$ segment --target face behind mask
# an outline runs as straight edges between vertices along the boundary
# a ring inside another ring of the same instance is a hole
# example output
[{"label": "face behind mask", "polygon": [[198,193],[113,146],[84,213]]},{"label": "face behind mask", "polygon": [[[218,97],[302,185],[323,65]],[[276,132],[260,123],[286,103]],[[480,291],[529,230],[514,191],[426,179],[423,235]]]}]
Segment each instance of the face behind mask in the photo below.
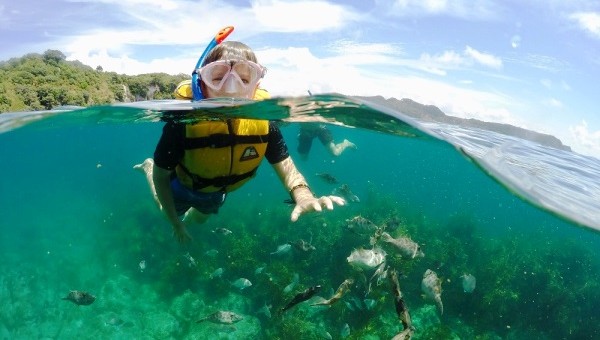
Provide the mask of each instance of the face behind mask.
[{"label": "face behind mask", "polygon": [[224,93],[231,96],[249,98],[253,95],[254,90],[260,79],[264,76],[266,69],[260,65],[246,60],[219,60],[208,64],[198,70],[202,80],[209,88],[215,91]]}]

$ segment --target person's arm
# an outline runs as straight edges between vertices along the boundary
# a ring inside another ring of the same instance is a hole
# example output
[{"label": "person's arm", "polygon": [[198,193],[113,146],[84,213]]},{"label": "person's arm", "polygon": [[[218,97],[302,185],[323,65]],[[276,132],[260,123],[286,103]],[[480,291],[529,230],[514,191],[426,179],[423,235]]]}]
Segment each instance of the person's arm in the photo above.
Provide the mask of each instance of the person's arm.
[{"label": "person's arm", "polygon": [[179,242],[184,242],[190,240],[191,238],[185,226],[178,216],[175,207],[172,191],[170,185],[170,176],[172,171],[164,169],[154,165],[153,172],[153,179],[158,200],[160,203],[161,207],[167,218],[173,227],[173,231]]},{"label": "person's arm", "polygon": [[304,177],[297,169],[291,157],[289,156],[280,162],[273,164],[275,170],[281,181],[295,203],[295,207],[291,214],[291,221],[295,223],[301,214],[308,212],[316,211],[320,212],[324,206],[329,210],[333,210],[333,203],[343,206],[345,202],[343,198],[336,196],[323,196],[319,198],[315,197],[309,187],[307,182]]}]

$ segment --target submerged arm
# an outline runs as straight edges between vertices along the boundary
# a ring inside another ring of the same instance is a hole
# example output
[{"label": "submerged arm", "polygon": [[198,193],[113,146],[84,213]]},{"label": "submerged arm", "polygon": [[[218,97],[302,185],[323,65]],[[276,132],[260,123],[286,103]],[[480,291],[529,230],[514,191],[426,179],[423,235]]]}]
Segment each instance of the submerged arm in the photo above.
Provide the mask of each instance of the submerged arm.
[{"label": "submerged arm", "polygon": [[174,233],[180,242],[186,241],[191,238],[188,233],[184,225],[177,215],[177,213],[170,184],[170,179],[171,171],[159,167],[154,164],[153,173],[153,180],[158,200],[160,203],[162,210],[173,227]]},{"label": "submerged arm", "polygon": [[345,201],[341,197],[333,196],[323,196],[317,199],[311,191],[303,175],[297,169],[290,156],[278,163],[273,164],[274,169],[282,182],[285,188],[290,194],[296,205],[291,215],[291,221],[295,222],[302,213],[314,211],[322,212],[322,207],[326,207],[329,210],[333,210],[333,202],[341,206],[345,205]]}]

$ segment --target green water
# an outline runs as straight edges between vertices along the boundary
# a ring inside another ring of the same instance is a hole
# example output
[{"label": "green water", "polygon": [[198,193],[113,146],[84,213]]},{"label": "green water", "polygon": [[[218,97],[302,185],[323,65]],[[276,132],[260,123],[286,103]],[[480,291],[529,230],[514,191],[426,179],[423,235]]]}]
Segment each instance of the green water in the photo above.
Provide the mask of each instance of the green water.
[{"label": "green water", "polygon": [[[3,165],[0,171],[1,236],[0,339],[58,338],[155,339],[308,339],[341,338],[342,327],[348,323],[351,339],[388,339],[402,330],[387,279],[366,296],[374,305],[366,309],[363,279],[345,260],[354,248],[369,247],[369,237],[348,232],[345,220],[360,215],[379,225],[388,224],[390,234],[409,236],[421,245],[425,258],[402,259],[389,248],[387,264],[400,272],[400,285],[415,326],[414,339],[560,339],[591,339],[600,337],[600,324],[596,306],[600,298],[600,236],[519,199],[446,143],[430,138],[403,137],[365,129],[330,126],[337,141],[347,137],[359,147],[333,159],[316,140],[308,161],[300,160],[296,152],[298,124],[286,124],[281,127],[293,158],[317,195],[329,194],[339,185],[326,183],[315,173],[329,173],[348,185],[361,201],[328,212],[303,215],[296,224],[289,221],[292,208],[282,201],[289,197],[266,161],[255,179],[229,196],[223,208],[204,225],[189,226],[194,242],[180,246],[171,235],[170,226],[155,206],[142,173],[131,168],[153,154],[163,123],[98,119],[98,111],[90,110],[85,118],[67,116],[44,120],[0,135]],[[357,280],[348,294],[330,308],[313,307],[303,302],[280,316],[277,311],[297,293],[317,284],[323,287],[319,295],[328,298],[347,277]],[[444,314],[440,315],[432,303],[422,298],[421,279],[426,269],[434,269],[442,279]],[[195,321],[218,310],[232,310],[245,318],[232,326]],[[294,251],[284,256],[271,255],[279,245],[299,239],[311,240],[316,249],[311,252]],[[78,306],[60,299],[74,289],[88,291],[98,298],[90,306]],[[467,272],[478,278],[474,292],[463,293],[460,276]],[[241,291],[230,284],[238,278],[249,278],[253,285]],[[290,293],[282,292],[297,273],[300,281]],[[234,233],[226,236],[211,232],[222,226]],[[118,108],[105,109],[107,117],[117,117]],[[209,278],[218,267],[224,270],[221,278]],[[271,305],[271,318],[260,310]],[[198,262],[191,266],[186,252]],[[146,267],[142,272],[138,264],[144,259]]]}]

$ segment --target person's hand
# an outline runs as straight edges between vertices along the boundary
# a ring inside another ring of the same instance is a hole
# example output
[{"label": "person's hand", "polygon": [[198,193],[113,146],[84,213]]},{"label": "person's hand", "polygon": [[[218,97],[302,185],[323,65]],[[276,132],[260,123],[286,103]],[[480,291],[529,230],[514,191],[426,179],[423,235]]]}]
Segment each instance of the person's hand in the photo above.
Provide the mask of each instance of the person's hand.
[{"label": "person's hand", "polygon": [[173,233],[174,235],[180,243],[185,243],[191,241],[191,236],[182,222],[180,222],[173,226]]},{"label": "person's hand", "polygon": [[311,195],[303,195],[296,198],[296,205],[294,209],[291,214],[291,221],[293,222],[297,221],[300,215],[304,213],[314,211],[321,212],[324,207],[332,211],[334,207],[334,203],[340,206],[344,206],[346,203],[344,199],[340,197],[336,196],[324,196],[317,198]]}]

